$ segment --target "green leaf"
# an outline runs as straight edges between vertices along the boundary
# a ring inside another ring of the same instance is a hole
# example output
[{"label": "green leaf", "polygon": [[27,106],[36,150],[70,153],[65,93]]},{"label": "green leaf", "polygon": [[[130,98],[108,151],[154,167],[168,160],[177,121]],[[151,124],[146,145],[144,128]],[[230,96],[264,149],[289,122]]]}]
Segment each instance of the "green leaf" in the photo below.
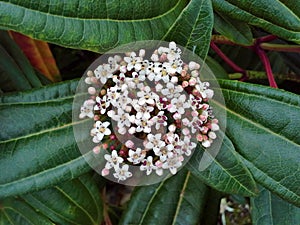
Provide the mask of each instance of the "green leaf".
[{"label": "green leaf", "polygon": [[273,194],[269,191],[263,188],[260,188],[260,195],[254,198],[251,198],[251,205],[252,211],[251,215],[252,217],[253,225],[285,225],[298,224],[300,220],[300,208],[299,208],[284,201]]},{"label": "green leaf", "polygon": [[0,67],[1,82],[0,87],[4,92],[18,91],[22,91],[31,89],[32,87],[29,82],[24,75],[14,59],[13,59],[2,45],[0,45],[0,56],[1,60]]},{"label": "green leaf", "polygon": [[31,0],[26,0],[22,1],[0,1],[0,26],[23,33],[31,37],[67,47],[90,50],[98,52],[104,52],[118,45],[140,40],[160,40],[168,31],[188,2],[187,0],[167,0],[162,2],[157,0],[150,0],[145,2],[124,0],[125,1],[96,1],[92,2],[87,0],[62,2],[61,1],[51,2],[45,2],[42,4],[32,4]]},{"label": "green leaf", "polygon": [[[33,68],[30,63],[14,40],[9,36],[8,32],[4,31],[0,31],[0,42],[1,44],[9,54],[14,61],[16,62],[16,66],[19,68],[26,78],[32,87],[41,87],[42,85]],[[15,78],[11,76],[11,80],[13,80],[13,82]]]},{"label": "green leaf", "polygon": [[79,224],[94,225],[99,224],[103,219],[103,205],[99,195],[99,191],[96,184],[90,175],[87,174],[78,178],[50,188],[35,192],[22,196],[25,201],[34,208],[49,218],[56,223],[69,225],[74,224]]},{"label": "green leaf", "polygon": [[296,16],[292,10],[293,7],[289,8],[278,0],[266,0],[262,1],[258,0],[249,1],[245,0],[228,0],[230,3],[252,14],[253,15],[268,21],[272,22],[272,23],[289,30],[296,31],[300,31],[300,19]]},{"label": "green leaf", "polygon": [[225,70],[216,60],[209,56],[207,56],[205,62],[210,69],[213,73],[216,78],[219,79],[229,79],[227,72]]},{"label": "green leaf", "polygon": [[[4,137],[8,138],[4,132],[1,133],[2,138],[0,142],[0,170],[4,172],[0,172],[0,198],[21,194],[31,191],[39,190],[48,186],[56,184],[60,182],[72,179],[90,170],[90,166],[85,161],[94,159],[93,154],[87,154],[85,159],[80,153],[77,147],[73,133],[73,125],[71,119],[72,98],[70,96],[74,95],[74,86],[79,81],[75,80],[60,84],[53,85],[22,94],[22,93],[2,97],[3,101],[11,100],[15,103],[5,103],[1,105],[1,124],[6,127],[8,132],[13,138],[3,140]],[[22,132],[12,130],[22,127]],[[41,118],[48,115],[48,121]],[[15,119],[19,124],[11,122]],[[11,115],[5,109],[11,110]],[[40,120],[40,125],[34,122]],[[31,107],[37,109],[32,112]],[[50,100],[55,96],[56,100]],[[64,90],[59,89],[66,86]],[[17,114],[15,110],[20,114],[16,117]],[[5,111],[5,117],[2,116]],[[10,123],[14,123],[12,127]]]},{"label": "green leaf", "polygon": [[246,23],[235,20],[228,17],[219,12],[218,12],[214,14],[214,28],[217,32],[226,37],[233,42],[237,43],[238,44],[249,46],[253,44],[253,38],[252,33],[250,28]]},{"label": "green leaf", "polygon": [[174,41],[179,44],[193,51],[204,60],[205,60],[207,54],[209,49],[209,46],[213,24],[213,14],[211,2],[210,0],[191,0],[186,7],[178,17],[165,36],[165,39]]},{"label": "green leaf", "polygon": [[34,192],[20,197],[8,198],[0,202],[0,224],[20,224],[24,225],[41,224],[45,225],[49,224],[53,225],[55,223],[70,225],[73,224],[91,224],[95,225],[100,223],[103,219],[102,210],[103,209],[102,202],[99,196],[99,191],[95,183],[90,175],[87,174],[78,178],[48,189],[43,190],[38,192]]},{"label": "green leaf", "polygon": [[[239,1],[234,1],[234,3],[229,3],[228,1],[218,0],[212,0],[213,4],[213,8],[217,11],[233,19],[241,21],[249,24],[255,26],[259,27],[267,31],[284,39],[292,41],[296,43],[300,43],[300,27],[299,18],[295,16],[291,10],[287,8],[282,4],[277,1],[259,1],[254,8],[253,2]],[[245,10],[239,8],[240,3],[242,5],[246,4],[250,7],[244,7]],[[279,10],[279,15],[284,14],[286,15],[279,16],[275,13]],[[274,7],[273,9],[274,4],[280,8],[278,10]],[[266,9],[263,9],[265,4],[267,5]],[[267,10],[270,10],[270,12],[265,12]],[[264,12],[267,15],[264,17]],[[259,13],[256,11],[259,10]],[[253,13],[252,7],[254,11]],[[272,7],[272,9],[269,8]]]},{"label": "green leaf", "polygon": [[280,0],[280,2],[284,3],[287,7],[293,10],[293,14],[294,12],[298,17],[299,19],[300,17],[300,6],[299,4],[295,4],[295,1],[293,0]]},{"label": "green leaf", "polygon": [[[227,109],[227,128],[226,133],[239,153],[255,179],[263,186],[275,193],[284,199],[296,205],[300,205],[300,177],[299,169],[300,147],[300,133],[298,132],[300,128],[300,96],[288,92],[259,85],[255,85],[232,81],[220,80],[219,82],[224,96]],[[216,102],[215,110],[220,107],[225,108]]]},{"label": "green leaf", "polygon": [[184,168],[177,174],[160,183],[142,187],[137,187],[132,194],[130,201],[125,211],[122,216],[120,223],[125,225],[132,224],[162,224],[166,225],[177,224],[197,224],[205,215],[201,213],[204,209],[208,192],[208,188],[203,184],[194,176]]},{"label": "green leaf", "polygon": [[79,79],[74,79],[76,80],[72,80],[53,84],[49,85],[48,86],[22,92],[11,93],[7,93],[2,95],[0,95],[0,103],[27,103],[42,102],[46,102],[47,100],[51,100],[71,97],[75,94]]},{"label": "green leaf", "polygon": [[34,224],[53,225],[53,222],[50,220],[44,215],[34,209],[21,199],[19,198],[10,198],[8,199],[4,199],[6,200],[0,202],[0,224],[6,225],[7,224],[15,224],[30,225]]},{"label": "green leaf", "polygon": [[[200,146],[196,149],[194,154],[192,158],[187,165],[191,172],[204,182],[210,186],[220,191],[229,193],[233,193],[248,196],[255,196],[257,191],[255,183],[252,176],[248,170],[243,164],[238,155],[235,151],[234,147],[230,140],[225,136],[220,150],[215,157],[216,153],[214,149],[214,145],[219,145],[222,140],[219,138],[215,141],[212,147],[206,150]],[[200,161],[204,160],[211,163],[209,165],[205,170],[201,171],[199,169]]]}]

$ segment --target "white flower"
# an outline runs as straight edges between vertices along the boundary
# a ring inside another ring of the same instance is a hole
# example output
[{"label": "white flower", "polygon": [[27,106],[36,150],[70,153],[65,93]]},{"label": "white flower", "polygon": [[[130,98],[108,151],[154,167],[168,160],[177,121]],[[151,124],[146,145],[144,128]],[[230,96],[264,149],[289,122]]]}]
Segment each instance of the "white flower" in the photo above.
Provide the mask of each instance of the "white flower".
[{"label": "white flower", "polygon": [[96,127],[91,130],[92,135],[95,135],[93,139],[94,144],[95,143],[99,143],[102,140],[105,135],[110,135],[111,133],[110,129],[107,127],[111,124],[108,122],[107,121],[102,123],[101,121],[97,121],[95,125]]},{"label": "white flower", "polygon": [[124,166],[123,164],[122,168],[119,167],[115,167],[115,173],[113,175],[117,180],[118,178],[118,183],[121,179],[121,181],[125,181],[126,179],[131,177],[132,175],[132,173],[128,171],[129,167],[126,163]]},{"label": "white flower", "polygon": [[100,110],[100,113],[103,114],[105,113],[107,108],[109,107],[110,103],[111,102],[107,101],[107,99],[106,95],[101,98],[98,95],[96,98],[96,105],[94,106],[94,110]]},{"label": "white flower", "polygon": [[112,110],[109,111],[107,115],[113,119],[113,120],[117,122],[118,130],[118,132],[121,134],[125,134],[126,132],[126,128],[125,130],[124,126],[129,127],[131,126],[131,121],[135,120],[134,119],[134,115],[130,115],[129,113],[124,112],[122,108],[118,108],[117,113],[117,114]]},{"label": "white flower", "polygon": [[202,97],[203,98],[207,98],[211,99],[213,97],[214,93],[215,92],[207,87],[209,87],[209,83],[207,82],[201,82],[199,78],[198,79],[198,83],[195,87],[197,91],[199,91]]},{"label": "white flower", "polygon": [[[229,207],[229,206],[227,202],[226,198],[222,198],[220,204],[220,209],[219,211],[221,215],[221,220],[223,225],[226,225],[226,221],[225,214],[226,211],[230,212],[234,212],[234,208]],[[249,204],[245,205],[248,206],[248,205]]]},{"label": "white flower", "polygon": [[141,105],[144,105],[145,103],[153,105],[154,103],[155,105],[155,100],[158,100],[159,98],[159,97],[156,93],[152,92],[151,88],[149,86],[145,86],[142,91],[137,92],[137,97],[139,97],[138,103]]},{"label": "white flower", "polygon": [[107,162],[106,163],[105,168],[108,169],[115,168],[113,167],[118,167],[120,163],[124,162],[123,161],[123,158],[119,157],[116,150],[113,150],[111,154],[105,154],[104,157]]},{"label": "white flower", "polygon": [[135,69],[135,71],[137,71],[141,70],[142,66],[142,59],[141,57],[137,57],[135,52],[131,52],[129,56],[130,57],[124,57],[124,60],[127,64],[127,70],[129,71],[133,69]]},{"label": "white flower", "polygon": [[95,69],[94,73],[97,79],[100,79],[101,83],[104,84],[106,83],[107,79],[112,78],[113,74],[109,64],[104,64],[99,66]]},{"label": "white flower", "polygon": [[190,107],[190,103],[186,101],[186,97],[185,95],[181,95],[177,98],[173,98],[171,101],[171,107],[169,109],[170,112],[173,113],[177,112],[182,115],[185,113],[185,109]]},{"label": "white flower", "polygon": [[190,94],[189,97],[189,102],[192,107],[192,108],[197,109],[201,109],[203,105],[202,104],[202,98],[197,96],[197,97],[193,95]]},{"label": "white flower", "polygon": [[169,61],[173,61],[180,58],[181,50],[181,49],[177,47],[175,42],[170,42],[169,44],[169,48],[163,47],[158,48],[158,53],[161,54],[165,53],[167,54],[167,58]]},{"label": "white flower", "polygon": [[142,148],[137,148],[135,151],[131,149],[130,148],[128,155],[130,156],[126,159],[128,159],[128,161],[133,163],[134,164],[138,164],[143,161],[145,157],[145,153],[140,149]]},{"label": "white flower", "polygon": [[175,156],[171,158],[167,158],[167,160],[163,163],[162,168],[165,169],[169,169],[170,171],[173,175],[177,173],[177,169],[181,166],[182,166],[183,157],[181,156]]},{"label": "white flower", "polygon": [[176,86],[171,82],[170,82],[166,84],[166,88],[161,90],[161,93],[168,98],[178,97],[180,93],[181,91],[182,93],[183,89],[181,85],[176,85]]},{"label": "white flower", "polygon": [[117,108],[122,108],[122,109],[127,111],[131,111],[131,107],[132,108],[129,104],[131,104],[132,100],[128,95],[128,91],[126,90],[124,91],[119,93],[118,97],[114,102],[115,104],[113,105]]},{"label": "white flower", "polygon": [[107,89],[107,95],[106,93],[107,99],[108,102],[109,100],[111,104],[116,107],[118,106],[118,100],[120,96],[119,90],[117,86],[113,86],[115,87],[109,87],[111,88]]},{"label": "white flower", "polygon": [[155,124],[155,128],[158,130],[166,126],[167,126],[167,118],[164,114],[164,111],[159,111],[159,113],[155,116],[151,118],[152,123]]},{"label": "white flower", "polygon": [[145,74],[141,73],[133,72],[132,75],[133,81],[137,84],[141,82],[139,81],[144,81],[146,79]]},{"label": "white flower", "polygon": [[142,171],[146,170],[146,174],[149,175],[152,173],[152,170],[156,170],[158,168],[154,165],[153,164],[153,158],[152,156],[148,156],[146,160],[144,160],[142,165],[140,166],[140,170]]},{"label": "white flower", "polygon": [[201,131],[203,123],[198,117],[193,117],[193,119],[188,126],[190,125],[191,127],[191,131],[193,134],[197,132]]},{"label": "white flower", "polygon": [[170,81],[169,70],[169,69],[171,65],[169,63],[165,62],[164,63],[159,65],[156,67],[155,67],[154,71],[156,74],[155,82],[156,81],[162,80],[165,82],[163,83],[168,83]]},{"label": "white flower", "polygon": [[140,132],[149,133],[151,132],[151,126],[153,125],[151,120],[147,119],[144,117],[140,118],[142,119],[137,119],[136,118],[135,123],[137,126],[135,130],[136,132]]},{"label": "white flower", "polygon": [[190,137],[186,136],[185,136],[183,141],[181,142],[183,143],[180,149],[179,155],[180,154],[185,154],[186,156],[190,156],[192,151],[196,146],[196,143],[192,142],[191,143]]},{"label": "white flower", "polygon": [[183,61],[180,59],[172,61],[171,61],[170,65],[167,68],[167,72],[170,74],[180,73],[179,74],[182,72],[182,67]]},{"label": "white flower", "polygon": [[168,104],[168,99],[165,97],[160,97],[158,101],[157,100],[156,105],[159,110],[163,110],[167,108]]},{"label": "white flower", "polygon": [[80,119],[82,119],[86,117],[93,118],[94,116],[93,109],[95,102],[94,100],[90,99],[88,100],[86,100],[80,110],[81,112],[79,116]]},{"label": "white flower", "polygon": [[175,154],[165,146],[164,146],[160,148],[157,148],[153,149],[153,150],[155,154],[155,155],[160,157],[160,161],[162,162],[167,161],[165,160],[169,157],[171,157]]},{"label": "white flower", "polygon": [[165,142],[161,140],[162,135],[163,134],[159,133],[154,135],[152,134],[148,134],[147,137],[148,141],[145,146],[148,149],[153,149],[155,151],[159,151],[159,149],[165,146]]},{"label": "white flower", "polygon": [[134,108],[137,111],[136,115],[136,119],[146,119],[146,120],[150,119],[151,115],[150,114],[154,109],[154,107],[146,105],[141,105],[136,103],[140,100],[133,99],[132,104]]}]

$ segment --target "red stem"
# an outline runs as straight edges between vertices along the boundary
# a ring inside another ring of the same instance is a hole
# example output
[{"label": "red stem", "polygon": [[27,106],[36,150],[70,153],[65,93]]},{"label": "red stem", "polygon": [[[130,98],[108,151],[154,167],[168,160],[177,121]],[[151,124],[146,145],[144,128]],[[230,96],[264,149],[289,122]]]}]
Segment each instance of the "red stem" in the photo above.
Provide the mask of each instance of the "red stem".
[{"label": "red stem", "polygon": [[264,36],[257,39],[259,43],[268,42],[272,41],[278,38],[276,37],[278,36],[272,35],[266,35],[268,36]]},{"label": "red stem", "polygon": [[270,62],[264,50],[262,49],[258,46],[258,48],[256,48],[256,52],[260,58],[265,68],[266,72],[269,82],[270,86],[274,88],[278,88],[278,87],[274,78],[274,77],[271,67]]},{"label": "red stem", "polygon": [[277,38],[275,35],[269,35],[256,39],[256,40],[253,47],[253,50],[257,53],[261,60],[263,64],[269,81],[269,85],[274,88],[278,88],[278,87],[274,78],[274,77],[270,63],[270,62],[265,51],[261,48],[261,44],[265,42],[269,42]]},{"label": "red stem", "polygon": [[210,45],[211,48],[216,52],[218,56],[222,59],[236,72],[243,74],[242,78],[240,78],[240,81],[243,81],[247,79],[248,78],[247,73],[246,71],[237,65],[223,53],[221,49],[213,42],[211,42]]}]

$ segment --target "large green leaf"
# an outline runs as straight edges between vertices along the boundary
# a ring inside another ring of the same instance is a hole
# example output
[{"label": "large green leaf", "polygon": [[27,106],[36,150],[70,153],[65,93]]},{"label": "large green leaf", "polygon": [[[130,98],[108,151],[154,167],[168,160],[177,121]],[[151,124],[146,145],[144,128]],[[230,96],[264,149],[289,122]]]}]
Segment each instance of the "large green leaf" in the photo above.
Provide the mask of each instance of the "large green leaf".
[{"label": "large green leaf", "polygon": [[[263,86],[231,81],[221,80],[220,84],[225,99],[227,111],[227,127],[226,134],[231,140],[255,179],[263,186],[290,202],[299,206],[300,204],[300,177],[299,169],[300,147],[300,136],[299,132],[300,126],[300,96],[284,91]],[[225,107],[220,105],[216,104],[215,111],[219,107]]]},{"label": "large green leaf", "polygon": [[[30,63],[14,40],[9,36],[8,32],[4,31],[0,31],[0,38],[1,52],[5,51],[8,55],[1,57],[1,61],[2,75],[2,79],[6,79],[6,82],[1,82],[1,87],[5,86],[8,90],[12,89],[13,90],[24,90],[29,89],[32,87],[41,87],[42,85]],[[29,83],[28,88],[24,85]]]},{"label": "large green leaf", "polygon": [[66,182],[54,187],[35,192],[22,196],[23,199],[30,205],[41,213],[42,213],[56,223],[68,225],[74,224],[98,225],[103,219],[103,208],[102,201],[100,198],[99,191],[96,184],[93,180],[91,176],[87,174],[76,179]]},{"label": "large green leaf", "polygon": [[249,26],[244,22],[238,21],[230,18],[226,16],[219,12],[214,14],[214,28],[217,32],[226,37],[230,40],[236,43],[243,45],[252,45],[253,43],[253,38],[251,30]]},{"label": "large green leaf", "polygon": [[8,198],[0,202],[1,207],[0,210],[0,224],[20,224],[24,225],[41,224],[45,225],[49,224],[53,225],[55,223],[68,225],[75,224],[79,224],[95,225],[100,223],[103,219],[102,206],[102,202],[99,196],[99,191],[91,176],[87,174],[78,178],[48,189],[43,190],[18,197]]},{"label": "large green leaf", "polygon": [[230,2],[221,0],[212,0],[214,9],[219,12],[223,14],[236,20],[239,20],[244,22],[261,28],[284,39],[300,43],[300,20],[289,8],[277,1],[268,0],[270,1],[255,1],[257,5],[254,5],[253,1],[245,1],[231,0]]},{"label": "large green leaf", "polygon": [[204,60],[208,52],[211,35],[213,24],[213,12],[211,2],[210,0],[191,0],[184,10],[182,12],[170,29],[166,34],[164,38],[168,40],[172,40],[183,46],[188,48],[192,50]]},{"label": "large green leaf", "polygon": [[209,193],[207,185],[202,184],[200,180],[185,169],[182,169],[178,174],[160,183],[152,185],[136,188],[132,194],[129,204],[122,216],[120,224],[128,225],[129,224],[144,224],[142,225],[151,224],[162,224],[166,225],[181,224],[190,224],[188,225],[197,224],[205,215],[201,212],[204,210],[206,199]]},{"label": "large green leaf", "polygon": [[0,103],[26,103],[43,102],[47,102],[47,100],[52,100],[64,98],[68,98],[74,95],[75,92],[78,84],[78,80],[76,79],[77,80],[72,80],[58,83],[49,85],[48,86],[37,89],[21,92],[12,93],[8,93],[3,95],[0,95]]},{"label": "large green leaf", "polygon": [[1,201],[0,214],[0,225],[13,224],[31,225],[34,224],[53,225],[53,222],[48,218],[44,215],[38,212],[33,208],[21,199],[19,198],[10,198],[3,201]]},{"label": "large green leaf", "polygon": [[38,39],[68,47],[84,49],[100,52],[104,52],[112,48],[117,45],[140,40],[160,40],[168,31],[188,2],[187,0],[179,0],[175,1],[171,0],[163,1],[153,0],[145,2],[143,1],[97,1],[92,2],[87,0],[63,2],[59,1],[51,2],[44,2],[41,4],[32,4],[31,0],[26,0],[22,1],[0,1],[0,26],[17,31]]},{"label": "large green leaf", "polygon": [[[2,96],[4,102],[11,100],[15,102],[11,103],[5,103],[0,106],[1,110],[1,127],[5,127],[5,132],[1,132],[0,151],[0,190],[0,198],[25,193],[29,191],[38,190],[47,186],[56,184],[65,180],[69,180],[86,172],[90,169],[85,160],[78,150],[73,133],[71,117],[72,101],[76,85],[78,80],[60,84],[47,88],[43,88],[22,94],[8,95]],[[41,119],[45,116],[48,120]],[[56,100],[50,100],[55,96]],[[18,121],[18,125],[12,121]],[[86,156],[92,158],[92,154]],[[34,122],[39,120],[39,124]],[[34,112],[31,108],[35,108]],[[6,110],[10,110],[10,113]],[[21,131],[16,130],[21,129]]]},{"label": "large green leaf", "polygon": [[300,208],[299,208],[284,201],[273,194],[269,191],[263,188],[260,188],[260,192],[259,196],[251,199],[251,203],[252,213],[251,213],[253,225],[285,225],[298,224],[300,220]]},{"label": "large green leaf", "polygon": [[[242,195],[250,196],[254,196],[257,192],[255,182],[247,168],[243,164],[243,163],[239,158],[237,153],[236,153],[233,145],[227,137],[225,136],[220,150],[214,158],[214,152],[211,153],[209,148],[206,150],[199,146],[196,150],[194,154],[192,159],[188,162],[188,167],[197,177],[210,186],[218,190],[229,193],[234,193]],[[205,156],[207,161],[211,163],[205,170],[201,171],[199,169],[200,161],[204,159]],[[217,144],[216,142],[221,142],[217,139],[213,145]]]},{"label": "large green leaf", "polygon": [[289,8],[278,0],[266,0],[262,1],[258,0],[249,1],[245,0],[228,0],[230,3],[252,14],[253,15],[268,21],[272,22],[272,23],[284,28],[295,31],[300,31],[300,19],[295,15],[293,11],[293,7]]}]

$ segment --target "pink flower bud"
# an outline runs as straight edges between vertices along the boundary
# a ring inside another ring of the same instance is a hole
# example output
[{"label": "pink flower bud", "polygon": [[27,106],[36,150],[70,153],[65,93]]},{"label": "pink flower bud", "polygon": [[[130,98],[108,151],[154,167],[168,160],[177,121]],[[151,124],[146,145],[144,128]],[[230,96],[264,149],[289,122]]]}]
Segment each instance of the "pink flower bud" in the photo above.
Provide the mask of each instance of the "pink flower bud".
[{"label": "pink flower bud", "polygon": [[96,89],[93,87],[89,87],[88,89],[88,93],[92,95],[94,95],[96,93]]},{"label": "pink flower bud", "polygon": [[100,148],[99,146],[95,146],[93,149],[94,154],[99,154],[101,149]]},{"label": "pink flower bud", "polygon": [[94,75],[92,71],[90,69],[87,73],[87,76],[92,77]]},{"label": "pink flower bud", "polygon": [[104,169],[103,168],[101,172],[102,176],[107,176],[109,174],[109,170],[105,168]]},{"label": "pink flower bud", "polygon": [[166,53],[164,53],[160,56],[159,61],[161,62],[165,62],[167,60],[167,56]]},{"label": "pink flower bud", "polygon": [[197,82],[197,81],[193,76],[189,81],[189,85],[191,86],[195,86]]},{"label": "pink flower bud", "polygon": [[91,77],[91,82],[95,84],[98,82],[97,78],[95,77]]},{"label": "pink flower bud", "polygon": [[107,143],[104,143],[103,142],[102,147],[105,151],[108,147],[108,144]]},{"label": "pink flower bud", "polygon": [[184,88],[188,86],[189,86],[189,82],[187,81],[183,81],[182,84],[183,89]]},{"label": "pink flower bud", "polygon": [[201,134],[197,134],[196,137],[199,142],[202,142],[203,140],[203,136]]},{"label": "pink flower bud", "polygon": [[198,70],[200,67],[201,66],[197,63],[193,61],[192,60],[189,64],[189,69],[192,70]]},{"label": "pink flower bud", "polygon": [[125,146],[128,148],[134,148],[134,144],[131,140],[127,140],[129,141],[126,141]]},{"label": "pink flower bud", "polygon": [[197,117],[199,113],[196,111],[192,111],[191,114],[193,117]]}]

